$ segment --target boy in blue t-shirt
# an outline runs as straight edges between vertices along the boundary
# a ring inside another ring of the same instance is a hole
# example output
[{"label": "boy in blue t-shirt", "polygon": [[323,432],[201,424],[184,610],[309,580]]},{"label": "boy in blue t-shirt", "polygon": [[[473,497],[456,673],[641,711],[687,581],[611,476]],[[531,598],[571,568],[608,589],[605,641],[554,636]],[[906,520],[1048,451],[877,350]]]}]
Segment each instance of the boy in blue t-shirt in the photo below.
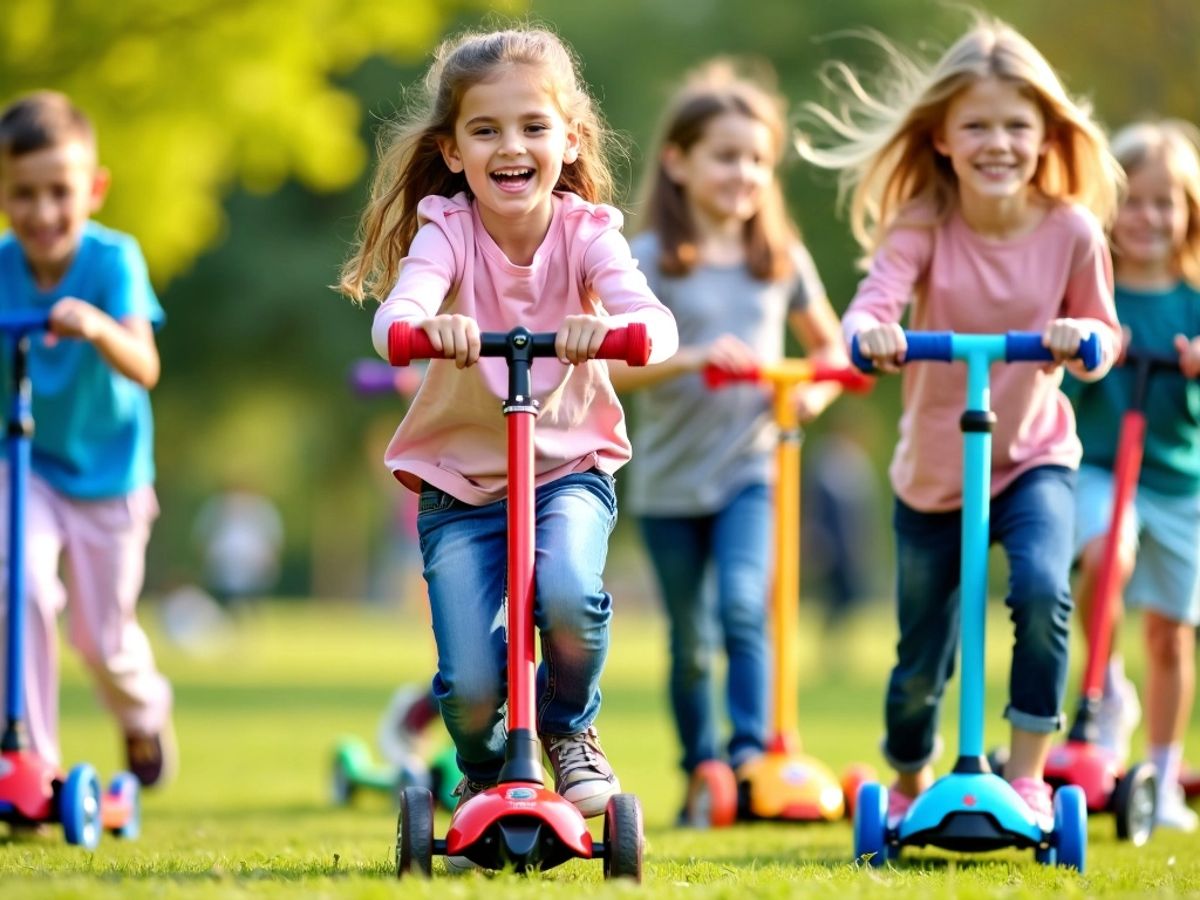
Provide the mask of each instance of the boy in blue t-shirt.
[{"label": "boy in blue t-shirt", "polygon": [[[24,96],[0,113],[0,207],[12,229],[0,236],[0,311],[45,310],[50,333],[33,341],[29,359],[35,429],[26,516],[27,628],[23,637],[27,728],[33,751],[58,766],[58,701],[57,614],[66,606],[70,638],[123,729],[130,770],[147,786],[160,783],[172,774],[175,760],[169,683],[158,671],[146,636],[136,620],[135,606],[143,584],[146,545],[158,510],[154,488],[153,425],[148,390],[157,383],[161,368],[153,331],[165,319],[135,240],[89,220],[105,199],[109,174],[97,164],[96,140],[90,122],[64,95],[46,91]],[[11,384],[4,370],[0,393],[6,403]],[[7,509],[7,479],[0,479],[0,498]],[[7,514],[0,515],[0,532],[7,528]]]}]

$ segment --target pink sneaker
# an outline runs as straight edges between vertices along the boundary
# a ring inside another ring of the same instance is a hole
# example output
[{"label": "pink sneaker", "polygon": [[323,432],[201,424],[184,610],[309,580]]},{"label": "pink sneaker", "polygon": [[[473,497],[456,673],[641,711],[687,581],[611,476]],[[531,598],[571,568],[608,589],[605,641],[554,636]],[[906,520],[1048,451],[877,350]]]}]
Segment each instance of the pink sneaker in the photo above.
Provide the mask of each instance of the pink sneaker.
[{"label": "pink sneaker", "polygon": [[915,799],[899,791],[894,783],[888,790],[887,828],[892,829],[897,828],[910,809]]},{"label": "pink sneaker", "polygon": [[1025,778],[1016,778],[1011,781],[1011,786],[1026,804],[1032,813],[1039,827],[1044,831],[1052,831],[1054,826],[1053,793],[1051,786],[1041,779]]}]

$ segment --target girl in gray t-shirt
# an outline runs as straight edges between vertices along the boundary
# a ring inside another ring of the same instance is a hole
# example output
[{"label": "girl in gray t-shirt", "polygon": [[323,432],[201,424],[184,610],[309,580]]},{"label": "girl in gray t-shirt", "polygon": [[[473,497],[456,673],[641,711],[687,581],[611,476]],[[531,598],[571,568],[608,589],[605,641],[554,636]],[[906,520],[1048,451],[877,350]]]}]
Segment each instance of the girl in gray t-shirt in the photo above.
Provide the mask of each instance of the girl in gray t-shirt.
[{"label": "girl in gray t-shirt", "polygon": [[[609,363],[617,390],[636,391],[632,459],[623,502],[638,516],[670,621],[670,696],[683,754],[682,767],[689,775],[701,762],[721,757],[713,708],[712,664],[718,625],[728,659],[727,703],[733,726],[726,757],[735,770],[762,752],[766,726],[767,689],[764,613],[769,577],[773,429],[767,395],[757,386],[741,384],[710,392],[700,374],[707,363],[738,371],[782,358],[785,321],[805,348],[835,364],[846,361],[839,327],[814,266],[786,212],[776,170],[787,138],[784,105],[773,91],[716,60],[690,76],[670,106],[645,185],[648,228],[630,243],[655,295],[676,315],[681,347],[672,359],[640,370]],[[813,419],[838,395],[837,386],[824,384],[799,387],[794,397],[802,422]],[[715,576],[715,593],[702,590],[710,568]]]}]

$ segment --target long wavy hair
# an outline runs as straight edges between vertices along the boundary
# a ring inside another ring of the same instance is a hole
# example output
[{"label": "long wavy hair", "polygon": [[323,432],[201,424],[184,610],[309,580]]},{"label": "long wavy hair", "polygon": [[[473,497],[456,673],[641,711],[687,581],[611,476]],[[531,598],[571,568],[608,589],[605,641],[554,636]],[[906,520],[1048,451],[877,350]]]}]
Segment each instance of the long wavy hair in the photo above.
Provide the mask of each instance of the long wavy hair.
[{"label": "long wavy hair", "polygon": [[[673,146],[685,155],[704,137],[706,128],[715,118],[732,113],[760,122],[769,129],[777,160],[781,159],[790,141],[785,102],[773,87],[773,73],[762,63],[753,68],[750,63],[719,57],[691,72],[666,108],[644,177],[639,207],[645,214],[645,228],[658,234],[661,249],[659,266],[666,275],[685,276],[698,264],[697,233],[685,189],[668,175],[663,158],[665,148]],[[790,249],[799,238],[798,229],[787,213],[782,187],[776,174],[765,188],[760,209],[745,223],[744,234],[747,268],[759,280],[778,280],[790,276],[795,271]]]},{"label": "long wavy hair", "polygon": [[422,96],[408,115],[385,126],[377,141],[378,164],[373,177],[368,204],[363,212],[353,252],[342,268],[338,289],[359,304],[367,295],[382,300],[396,280],[400,265],[418,229],[417,204],[429,195],[451,196],[470,191],[464,174],[451,172],[444,161],[438,140],[452,138],[462,99],[468,89],[491,78],[499,69],[519,65],[537,69],[565,121],[580,137],[576,162],[564,165],[555,189],[573,193],[592,203],[611,202],[614,182],[608,162],[612,135],[580,78],[574,54],[557,35],[541,27],[464,33],[443,42],[435,51],[433,63],[424,80]]},{"label": "long wavy hair", "polygon": [[[1161,161],[1184,193],[1188,212],[1187,228],[1183,242],[1176,248],[1173,263],[1176,273],[1195,288],[1200,289],[1200,129],[1188,122],[1176,118],[1134,123],[1120,130],[1111,140],[1112,153],[1130,177],[1142,166],[1153,161]],[[1120,250],[1114,243],[1112,251],[1119,267]]]},{"label": "long wavy hair", "polygon": [[1105,225],[1114,217],[1123,176],[1087,103],[1070,97],[1053,69],[1037,49],[1009,25],[997,20],[981,18],[930,67],[900,53],[883,36],[870,31],[863,36],[882,49],[890,65],[881,83],[888,86],[875,96],[845,63],[831,62],[822,73],[824,83],[839,99],[835,110],[812,102],[803,106],[808,124],[833,133],[831,142],[821,147],[805,136],[796,143],[801,156],[815,165],[840,171],[839,200],[848,204],[852,234],[869,257],[898,219],[920,208],[926,215],[905,224],[934,225],[943,221],[958,204],[958,182],[949,161],[936,151],[933,139],[943,125],[949,105],[959,94],[981,80],[994,78],[1015,86],[1025,98],[1036,104],[1044,118],[1047,149],[1040,159],[1031,184],[1045,197],[1087,206]]}]

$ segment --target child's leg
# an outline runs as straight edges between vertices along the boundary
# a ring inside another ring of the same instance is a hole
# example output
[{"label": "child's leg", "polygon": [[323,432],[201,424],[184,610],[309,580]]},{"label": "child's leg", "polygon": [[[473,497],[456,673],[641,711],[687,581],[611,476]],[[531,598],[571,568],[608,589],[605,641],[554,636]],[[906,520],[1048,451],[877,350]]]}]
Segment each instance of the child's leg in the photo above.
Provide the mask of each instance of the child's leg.
[{"label": "child's leg", "polygon": [[438,656],[438,668],[433,687],[443,720],[457,750],[459,768],[468,780],[482,786],[496,783],[504,760],[505,724],[502,710],[506,695],[505,595],[506,507],[501,501],[482,507],[471,507],[434,488],[427,488],[421,493],[418,528]]},{"label": "child's leg", "polygon": [[769,582],[768,569],[770,554],[770,491],[765,484],[752,484],[740,491],[716,517],[713,535],[713,551],[717,573],[717,602],[728,661],[727,678],[727,704],[733,728],[729,749],[729,760],[735,767],[762,752],[766,735],[767,687],[766,683],[765,610]]},{"label": "child's leg", "polygon": [[616,520],[616,498],[612,477],[596,471],[569,475],[539,489],[537,497],[537,565],[535,622],[540,632],[543,661],[537,677],[537,722],[555,777],[555,790],[587,816],[602,815],[609,799],[620,790],[619,782],[601,747],[593,722],[600,707],[599,680],[608,649],[612,601],[602,582],[608,540]]},{"label": "child's leg", "polygon": [[[1182,746],[1193,704],[1195,672],[1195,628],[1189,624],[1175,621],[1153,610],[1147,609],[1144,614],[1147,653],[1146,666],[1146,681],[1147,731],[1151,747]],[[1174,759],[1174,772],[1160,772],[1164,783],[1175,784],[1178,780],[1180,759]]]},{"label": "child's leg", "polygon": [[1058,466],[1043,466],[1026,472],[992,501],[992,534],[1007,551],[1010,571],[1008,604],[1015,632],[1010,682],[1010,701],[1005,713],[1013,728],[1013,747],[1004,775],[1010,780],[1025,778],[1040,781],[1053,734],[1063,726],[1062,703],[1066,684],[1068,639],[1072,605],[1069,577],[1072,550],[1073,472]]},{"label": "child's leg", "polygon": [[[51,488],[39,479],[31,475],[27,494],[26,509],[25,574],[26,588],[25,627],[22,639],[25,717],[26,730],[32,751],[56,767],[62,765],[58,731],[59,699],[59,648],[57,618],[66,603],[66,591],[57,573],[62,550],[62,539],[54,507],[55,495]],[[0,508],[0,590],[3,634],[7,635],[8,469],[0,464],[0,494],[4,495]],[[4,686],[5,668],[0,666],[0,687]],[[0,659],[4,659],[5,647],[0,644]]]},{"label": "child's leg", "polygon": [[539,731],[554,735],[576,734],[589,728],[600,708],[599,680],[608,650],[612,600],[602,584],[609,537],[616,521],[616,503],[612,477],[594,471],[569,475],[537,490],[537,557],[535,622],[540,633],[543,656],[537,679],[537,711]]},{"label": "child's leg", "polygon": [[884,754],[898,774],[897,790],[911,799],[928,787],[933,779],[932,764],[941,750],[937,732],[940,706],[945,684],[953,669],[958,633],[959,610],[956,592],[960,578],[961,517],[959,513],[921,513],[896,500],[894,515],[896,542],[899,641],[897,645],[897,662],[891,673],[885,705],[886,731]]},{"label": "child's leg", "polygon": [[669,692],[673,718],[683,755],[681,762],[684,772],[691,773],[700,763],[718,757],[717,736],[712,693],[712,676],[715,617],[704,585],[712,548],[713,517],[657,517],[641,520],[642,536],[656,575],[669,625]]},{"label": "child's leg", "polygon": [[124,733],[129,770],[147,787],[169,781],[175,773],[177,752],[170,720],[172,701],[171,687],[156,667],[150,644],[136,617],[136,605],[143,586],[146,547],[158,508],[153,488],[148,485],[118,499],[96,501],[58,500],[58,514],[64,529],[70,641],[95,679],[101,698],[116,717]]}]

